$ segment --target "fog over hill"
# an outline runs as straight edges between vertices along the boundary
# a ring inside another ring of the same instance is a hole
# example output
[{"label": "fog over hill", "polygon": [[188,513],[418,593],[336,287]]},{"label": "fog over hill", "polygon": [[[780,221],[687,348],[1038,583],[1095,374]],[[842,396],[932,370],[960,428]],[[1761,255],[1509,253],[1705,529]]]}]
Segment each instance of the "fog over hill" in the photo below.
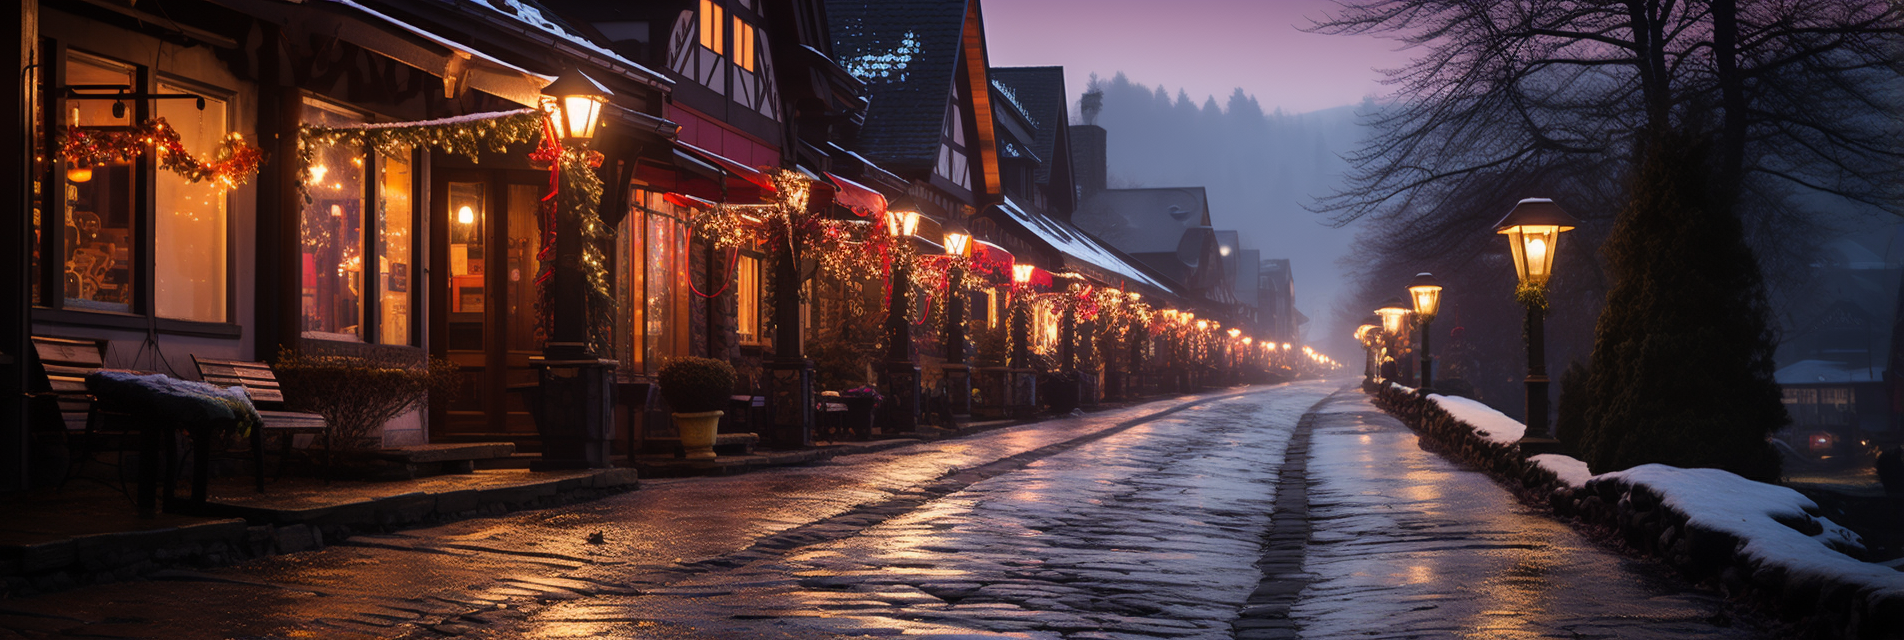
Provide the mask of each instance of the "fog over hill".
[{"label": "fog over hill", "polygon": [[[1109,187],[1205,186],[1215,228],[1239,230],[1245,247],[1260,249],[1263,258],[1291,258],[1298,308],[1312,320],[1303,329],[1311,341],[1349,330],[1333,326],[1336,292],[1344,290],[1344,269],[1337,263],[1350,251],[1355,228],[1331,229],[1303,206],[1338,186],[1348,165],[1341,157],[1356,147],[1364,133],[1355,115],[1364,105],[1352,105],[1299,114],[1263,111],[1256,97],[1237,90],[1223,100],[1205,96],[1200,102],[1179,91],[1174,96],[1161,85],[1153,87],[1131,81],[1122,74],[1094,84],[1104,92],[1103,107],[1095,122],[1108,131]],[[1340,361],[1356,354],[1334,354]]]}]

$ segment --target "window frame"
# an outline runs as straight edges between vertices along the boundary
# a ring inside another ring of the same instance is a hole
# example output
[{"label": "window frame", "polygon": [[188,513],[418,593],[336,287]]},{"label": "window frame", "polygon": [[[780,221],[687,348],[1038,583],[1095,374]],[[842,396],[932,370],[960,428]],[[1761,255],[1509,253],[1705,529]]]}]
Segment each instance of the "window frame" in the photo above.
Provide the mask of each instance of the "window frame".
[{"label": "window frame", "polygon": [[[211,99],[222,101],[226,106],[226,135],[236,128],[238,117],[237,92],[221,88],[175,74],[159,73],[151,85],[156,90],[165,85],[175,86]],[[225,201],[224,286],[225,312],[224,323],[232,323],[237,312],[237,294],[234,284],[234,271],[238,266],[236,262],[237,245],[234,241],[233,226],[233,203],[230,188],[223,191]],[[153,177],[151,212],[154,254],[151,268],[156,278],[157,225],[157,170],[155,166]],[[158,304],[156,282],[154,281],[151,313],[156,316]],[[206,321],[175,319],[171,319],[192,322]]]},{"label": "window frame", "polygon": [[[735,283],[736,295],[736,314],[735,331],[739,344],[751,346],[766,343],[763,328],[766,324],[762,311],[764,304],[764,267],[767,258],[765,254],[751,248],[741,248],[736,263]],[[742,279],[747,270],[743,269],[741,259],[751,261],[751,279]],[[751,296],[752,326],[748,327],[747,306],[742,303]]]},{"label": "window frame", "polygon": [[[374,146],[366,145],[360,151],[364,164],[360,211],[363,226],[361,230],[362,286],[359,295],[359,339],[362,344],[396,346],[421,347],[423,343],[425,313],[419,312],[419,299],[428,301],[416,285],[422,278],[428,257],[426,252],[429,198],[429,152],[414,145],[409,151],[411,166],[411,230],[409,287],[408,341],[401,343],[381,342],[382,325],[381,310],[383,282],[373,271],[383,255],[374,208],[382,189],[381,172],[384,162],[382,155]],[[334,111],[356,115],[367,124],[394,121],[392,118],[311,92],[299,92],[299,110],[316,103]],[[288,267],[297,272],[302,250],[286,256]],[[305,211],[300,205],[294,224],[301,227]],[[299,328],[300,339],[327,340],[323,338],[302,338],[307,329]],[[300,114],[299,125],[304,123]]]},{"label": "window frame", "polygon": [[[168,72],[53,38],[40,38],[39,48],[44,60],[37,75],[37,119],[42,129],[35,140],[47,154],[34,164],[32,181],[41,189],[35,201],[41,212],[39,247],[39,294],[30,300],[32,321],[69,326],[153,331],[163,334],[235,339],[243,336],[242,326],[237,323],[236,248],[230,189],[226,191],[224,294],[227,302],[223,321],[204,321],[157,316],[155,290],[157,227],[156,172],[162,170],[151,154],[142,154],[132,162],[132,219],[134,228],[129,269],[134,293],[126,311],[67,307],[63,284],[65,234],[63,221],[66,164],[58,155],[58,138],[63,131],[63,117],[73,106],[57,89],[67,85],[67,65],[74,55],[130,68],[133,92],[155,93],[160,82],[185,87],[226,102],[226,132],[237,130],[242,110],[239,91],[199,79]],[[128,120],[133,125],[153,118],[155,110],[150,100],[127,100]]]}]

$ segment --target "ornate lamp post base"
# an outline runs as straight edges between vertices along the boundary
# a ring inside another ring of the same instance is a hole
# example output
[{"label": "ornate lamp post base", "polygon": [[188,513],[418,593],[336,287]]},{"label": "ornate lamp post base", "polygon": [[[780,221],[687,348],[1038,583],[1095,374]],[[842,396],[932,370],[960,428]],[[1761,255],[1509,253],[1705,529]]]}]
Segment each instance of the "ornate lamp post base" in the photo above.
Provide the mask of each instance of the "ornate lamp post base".
[{"label": "ornate lamp post base", "polygon": [[1021,418],[1029,417],[1036,413],[1038,408],[1037,397],[1037,374],[1036,370],[1025,368],[1010,369],[1010,413],[1012,417]]},{"label": "ornate lamp post base", "polygon": [[814,369],[811,361],[804,358],[790,358],[772,357],[763,362],[768,374],[768,412],[773,416],[770,428],[763,436],[772,447],[782,449],[803,448],[811,445],[814,405],[812,384]]},{"label": "ornate lamp post base", "polygon": [[531,463],[531,469],[537,471],[597,468],[608,468],[614,429],[613,409],[615,400],[614,372],[617,361],[594,359],[556,360],[543,357],[530,357],[530,364],[538,370],[538,386],[531,392],[530,405],[543,444],[543,457]]},{"label": "ornate lamp post base", "polygon": [[881,408],[880,423],[882,431],[908,433],[915,431],[918,425],[920,402],[919,384],[921,368],[910,361],[885,362],[881,367],[879,383],[885,400]]},{"label": "ornate lamp post base", "polygon": [[968,416],[972,414],[973,367],[965,364],[949,364],[942,365],[943,378],[951,413],[956,416]]}]

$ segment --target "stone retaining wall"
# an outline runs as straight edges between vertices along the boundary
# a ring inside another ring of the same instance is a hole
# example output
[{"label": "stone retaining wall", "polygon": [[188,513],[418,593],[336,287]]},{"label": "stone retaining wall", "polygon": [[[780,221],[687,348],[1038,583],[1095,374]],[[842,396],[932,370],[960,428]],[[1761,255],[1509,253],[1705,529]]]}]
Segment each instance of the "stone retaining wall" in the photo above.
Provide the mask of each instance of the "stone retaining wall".
[{"label": "stone retaining wall", "polygon": [[[1646,487],[1633,485],[1621,479],[1593,480],[1578,488],[1567,484],[1549,470],[1522,458],[1517,446],[1492,443],[1476,434],[1474,427],[1455,419],[1434,403],[1390,385],[1373,392],[1374,403],[1432,442],[1443,454],[1481,469],[1501,481],[1518,485],[1528,497],[1544,499],[1555,514],[1610,531],[1631,548],[1667,563],[1693,582],[1715,586],[1731,598],[1747,600],[1768,607],[1804,638],[1904,639],[1904,597],[1872,593],[1862,585],[1812,576],[1793,576],[1782,567],[1765,564],[1740,553],[1745,542],[1732,535],[1695,525]],[[1810,536],[1823,528],[1816,519],[1807,516],[1782,523]],[[1856,558],[1861,550],[1839,549]]]}]

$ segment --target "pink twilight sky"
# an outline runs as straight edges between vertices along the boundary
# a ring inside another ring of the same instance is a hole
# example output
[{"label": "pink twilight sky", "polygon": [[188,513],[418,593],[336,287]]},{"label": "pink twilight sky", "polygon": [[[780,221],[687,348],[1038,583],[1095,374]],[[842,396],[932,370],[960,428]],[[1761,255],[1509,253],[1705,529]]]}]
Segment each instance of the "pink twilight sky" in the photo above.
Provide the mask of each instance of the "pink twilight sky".
[{"label": "pink twilight sky", "polygon": [[993,0],[983,5],[990,62],[993,66],[1065,66],[1066,89],[1074,101],[1093,72],[1107,80],[1121,71],[1134,82],[1154,87],[1162,83],[1173,96],[1182,88],[1198,104],[1213,94],[1220,105],[1236,87],[1256,96],[1264,109],[1299,113],[1360,102],[1364,97],[1388,93],[1378,69],[1400,66],[1408,57],[1393,40],[1305,33],[1296,28],[1337,9],[1331,0]]}]

